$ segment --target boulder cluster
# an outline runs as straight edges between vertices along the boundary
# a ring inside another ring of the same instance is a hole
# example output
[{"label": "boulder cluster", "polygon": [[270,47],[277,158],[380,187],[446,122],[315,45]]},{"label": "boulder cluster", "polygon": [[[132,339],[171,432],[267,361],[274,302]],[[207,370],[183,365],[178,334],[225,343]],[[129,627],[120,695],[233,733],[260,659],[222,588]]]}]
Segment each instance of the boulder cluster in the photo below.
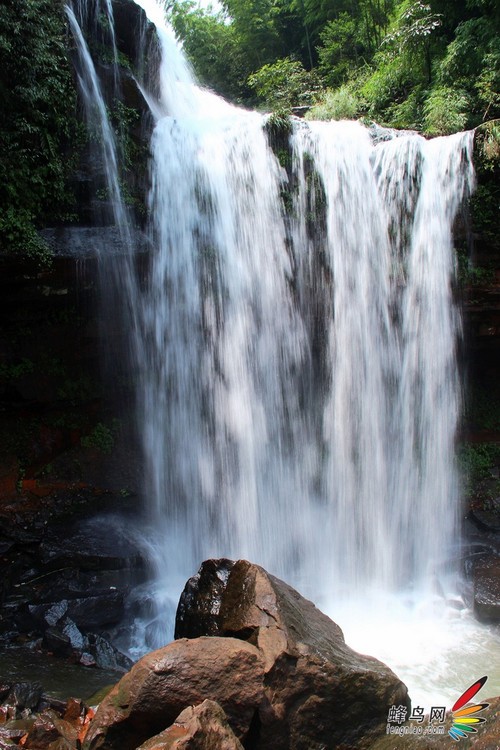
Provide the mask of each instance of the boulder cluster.
[{"label": "boulder cluster", "polygon": [[[407,748],[426,750],[455,745],[449,737],[415,736],[394,736],[386,731],[390,707],[411,708],[406,686],[385,665],[371,657],[358,654],[346,645],[341,629],[290,586],[245,559],[235,562],[223,559],[206,561],[185,586],[177,609],[175,641],[143,657],[108,693],[95,711],[74,698],[64,702],[48,699],[39,684],[0,685],[0,748],[22,747],[33,750],[395,750]],[[476,739],[464,741],[464,746],[480,750],[496,750],[500,717],[500,699],[491,700],[487,722]]]},{"label": "boulder cluster", "polygon": [[355,652],[347,646],[340,628],[287,584],[247,561],[210,560],[187,582],[178,607],[174,642],[143,657],[118,683],[99,706],[83,744],[84,750],[165,750],[172,748],[225,748],[318,750],[332,748],[369,748],[374,738],[384,732],[390,705],[410,706],[406,686],[381,662]]}]

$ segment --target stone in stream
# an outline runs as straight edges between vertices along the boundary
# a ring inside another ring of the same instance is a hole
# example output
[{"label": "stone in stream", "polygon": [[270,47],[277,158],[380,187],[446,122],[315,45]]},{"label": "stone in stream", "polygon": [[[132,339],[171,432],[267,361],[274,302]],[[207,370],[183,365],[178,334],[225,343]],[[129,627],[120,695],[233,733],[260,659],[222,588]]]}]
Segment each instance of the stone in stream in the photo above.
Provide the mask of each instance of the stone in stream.
[{"label": "stone in stream", "polygon": [[43,688],[39,682],[19,682],[12,685],[10,690],[3,702],[5,705],[14,706],[17,710],[28,709],[36,709],[42,697]]},{"label": "stone in stream", "polygon": [[198,574],[188,582],[179,604],[176,633],[180,639],[142,658],[102,702],[91,725],[84,746],[85,750],[130,750],[171,726],[180,712],[207,699],[219,703],[226,715],[232,731],[247,750],[311,750],[315,748],[353,750],[368,750],[376,737],[384,734],[389,707],[395,705],[410,706],[406,687],[386,666],[374,658],[358,654],[346,645],[340,628],[296,591],[258,566],[243,560],[237,562],[212,560],[203,564]]},{"label": "stone in stream", "polygon": [[72,723],[60,718],[53,710],[47,710],[36,717],[26,739],[24,746],[30,750],[55,750],[55,748],[75,748],[78,735],[78,730]]}]

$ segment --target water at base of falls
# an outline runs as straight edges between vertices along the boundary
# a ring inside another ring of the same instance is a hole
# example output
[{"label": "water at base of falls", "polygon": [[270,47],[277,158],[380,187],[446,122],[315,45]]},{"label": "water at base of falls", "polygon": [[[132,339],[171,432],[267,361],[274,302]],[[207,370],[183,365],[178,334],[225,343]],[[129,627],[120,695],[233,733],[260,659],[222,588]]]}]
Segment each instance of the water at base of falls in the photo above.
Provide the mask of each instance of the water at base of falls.
[{"label": "water at base of falls", "polygon": [[[371,132],[357,123],[284,123],[233,107],[195,85],[152,0],[138,3],[154,11],[163,50],[160,98],[148,97],[156,122],[152,143],[150,265],[147,280],[130,278],[135,269],[126,263],[126,307],[131,307],[133,363],[139,369],[138,418],[143,441],[148,521],[144,541],[156,571],[154,596],[157,613],[150,623],[137,622],[134,654],[164,644],[173,633],[172,616],[182,585],[206,557],[246,557],[286,580],[340,623],[350,645],[384,659],[408,685],[416,700],[447,700],[490,669],[491,661],[476,674],[475,658],[485,654],[479,641],[496,637],[445,603],[453,597],[433,593],[451,585],[459,535],[459,492],[453,455],[461,398],[456,352],[461,323],[454,292],[453,222],[473,184],[471,132],[429,141],[411,133],[374,143]],[[467,674],[453,674],[455,654],[467,653]]]}]

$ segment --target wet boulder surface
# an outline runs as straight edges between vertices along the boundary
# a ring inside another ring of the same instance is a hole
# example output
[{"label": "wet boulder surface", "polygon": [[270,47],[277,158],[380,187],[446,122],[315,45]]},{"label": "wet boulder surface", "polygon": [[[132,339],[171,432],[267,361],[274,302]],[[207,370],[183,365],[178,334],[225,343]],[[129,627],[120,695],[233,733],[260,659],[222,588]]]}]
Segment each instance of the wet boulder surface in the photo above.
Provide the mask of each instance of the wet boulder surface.
[{"label": "wet boulder surface", "polygon": [[92,723],[84,745],[85,750],[135,748],[172,725],[180,712],[207,699],[218,703],[224,711],[231,730],[242,745],[250,750],[269,748],[303,750],[343,748],[369,748],[374,738],[384,733],[389,707],[394,704],[410,706],[406,687],[385,665],[373,658],[358,654],[347,646],[340,628],[295,590],[260,567],[246,561],[211,560],[203,564],[198,574],[188,581],[180,600],[176,625],[177,641],[142,658],[102,702]]}]

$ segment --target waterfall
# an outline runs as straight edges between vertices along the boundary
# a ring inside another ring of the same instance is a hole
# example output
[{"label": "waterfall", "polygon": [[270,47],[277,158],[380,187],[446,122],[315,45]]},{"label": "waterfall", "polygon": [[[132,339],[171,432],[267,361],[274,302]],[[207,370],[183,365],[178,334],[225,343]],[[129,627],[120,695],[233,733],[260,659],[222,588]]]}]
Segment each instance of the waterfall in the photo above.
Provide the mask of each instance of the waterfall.
[{"label": "waterfall", "polygon": [[[131,365],[137,372],[137,410],[144,457],[145,541],[155,568],[156,618],[139,623],[137,652],[163,644],[172,633],[172,616],[181,586],[206,557],[249,558],[291,583],[349,629],[348,604],[361,603],[354,618],[364,623],[374,601],[387,613],[412,598],[411,622],[436,583],[445,588],[446,563],[457,553],[459,493],[453,450],[461,400],[456,350],[462,327],[456,299],[452,228],[457,212],[473,187],[472,132],[427,141],[418,134],[375,131],[355,122],[280,121],[232,106],[196,84],[155,0],[137,0],[156,24],[162,52],[158,91],[143,91],[156,122],[151,143],[150,251],[145,279],[130,262],[120,265],[114,282],[130,324]],[[108,146],[108,186],[119,189],[116,147]],[[92,76],[82,88],[95,108],[100,91]],[[82,61],[87,59],[74,16],[67,11]],[[352,627],[352,646],[372,651],[356,633]],[[116,209],[113,221],[127,228],[128,217]],[[447,631],[431,622],[429,639]],[[405,643],[401,677],[408,658],[415,667]],[[369,632],[392,632],[385,622]],[[384,658],[387,653],[375,643],[373,653]],[[100,123],[107,143],[105,110]],[[393,635],[387,649],[397,652]]]},{"label": "waterfall", "polygon": [[458,534],[454,442],[460,399],[455,351],[461,324],[454,298],[453,219],[472,185],[471,132],[430,142],[412,133],[374,144],[369,130],[358,123],[291,123],[284,154],[272,151],[263,116],[236,108],[197,88],[166,30],[159,29],[163,45],[162,90],[152,145],[151,234],[154,250],[149,278],[136,300],[141,368],[139,399],[146,465],[146,491],[156,537],[158,576],[183,578],[208,556],[248,557],[297,585],[320,604],[336,594],[426,586],[437,565],[445,561]]},{"label": "waterfall", "polygon": [[[95,135],[96,140],[99,144],[99,149],[105,177],[105,184],[108,190],[114,222],[122,233],[128,234],[129,224],[124,205],[119,184],[119,172],[116,143],[106,108],[106,104],[101,89],[101,85],[91,56],[80,26],[72,6],[67,4],[65,10],[77,50],[79,64],[77,68],[77,74],[79,86],[85,108],[86,117],[89,131]],[[76,8],[80,11],[79,15],[85,17],[84,11],[80,8]],[[113,48],[116,54],[116,46],[112,32]]]}]

